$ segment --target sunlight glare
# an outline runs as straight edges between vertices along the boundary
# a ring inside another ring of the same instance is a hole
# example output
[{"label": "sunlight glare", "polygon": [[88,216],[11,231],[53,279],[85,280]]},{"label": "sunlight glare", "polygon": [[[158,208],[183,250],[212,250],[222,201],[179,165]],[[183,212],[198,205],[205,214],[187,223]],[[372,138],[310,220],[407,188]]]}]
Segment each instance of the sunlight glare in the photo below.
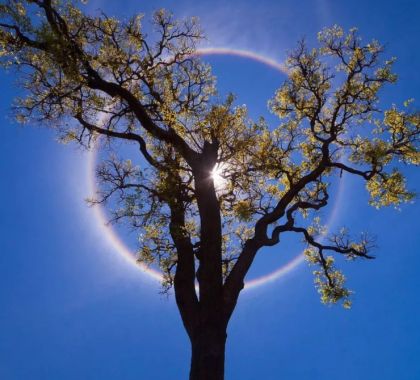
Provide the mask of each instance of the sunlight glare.
[{"label": "sunlight glare", "polygon": [[224,168],[223,164],[216,164],[211,173],[211,176],[214,182],[214,183],[216,190],[218,190],[224,187],[226,183],[226,180],[223,175],[224,169]]}]

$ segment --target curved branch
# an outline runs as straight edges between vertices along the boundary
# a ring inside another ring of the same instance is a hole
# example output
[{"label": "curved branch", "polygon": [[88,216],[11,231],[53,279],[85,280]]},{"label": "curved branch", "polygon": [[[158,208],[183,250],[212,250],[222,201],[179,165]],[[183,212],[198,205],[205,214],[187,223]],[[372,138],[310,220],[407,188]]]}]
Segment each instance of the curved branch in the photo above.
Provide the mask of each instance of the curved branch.
[{"label": "curved branch", "polygon": [[302,227],[293,227],[289,229],[291,231],[303,234],[308,244],[316,248],[321,251],[328,250],[347,255],[353,255],[358,257],[362,257],[368,259],[374,259],[374,256],[370,256],[367,252],[368,252],[367,245],[362,244],[360,250],[354,248],[351,244],[344,246],[340,246],[339,244],[335,245],[325,245],[321,243],[316,241],[313,236],[309,233],[307,229]]},{"label": "curved branch", "polygon": [[130,132],[118,132],[106,129],[104,129],[90,123],[83,119],[82,115],[79,112],[75,117],[83,127],[92,132],[96,132],[96,133],[110,137],[113,137],[126,140],[134,141],[138,143],[141,152],[146,160],[153,166],[157,168],[161,166],[159,162],[154,159],[147,150],[147,146],[145,141],[140,135]]}]

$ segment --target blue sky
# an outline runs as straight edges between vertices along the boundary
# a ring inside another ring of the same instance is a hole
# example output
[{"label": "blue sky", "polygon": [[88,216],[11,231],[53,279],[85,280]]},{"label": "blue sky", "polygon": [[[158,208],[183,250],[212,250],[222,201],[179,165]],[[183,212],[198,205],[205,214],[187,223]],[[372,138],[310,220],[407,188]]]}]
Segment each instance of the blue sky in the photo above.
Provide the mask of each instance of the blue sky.
[{"label": "blue sky", "polygon": [[[86,154],[78,147],[58,145],[53,131],[27,126],[23,128],[12,123],[8,117],[11,100],[16,93],[12,77],[0,72],[0,111],[2,137],[0,141],[1,205],[0,226],[0,380],[133,379],[159,380],[188,378],[189,344],[172,297],[159,294],[159,286],[121,258],[110,244],[84,200],[88,196]],[[307,379],[414,380],[420,378],[420,328],[418,322],[420,315],[420,259],[419,202],[401,208],[377,210],[368,207],[362,182],[348,181],[343,192],[335,225],[346,225],[354,232],[367,230],[377,235],[376,260],[355,262],[344,267],[350,288],[355,291],[351,311],[322,305],[314,288],[311,270],[304,264],[276,282],[243,294],[229,326],[227,352],[226,379],[256,380]],[[212,46],[248,49],[281,61],[302,35],[312,44],[320,28],[337,23],[346,28],[357,26],[365,38],[376,38],[387,45],[387,54],[398,58],[395,68],[400,82],[383,93],[383,104],[401,104],[406,98],[415,98],[419,106],[420,76],[418,68],[420,60],[420,4],[416,1],[293,1],[186,1],[129,2],[122,10],[121,1],[90,1],[89,9],[103,8],[108,14],[129,15],[134,12],[150,12],[159,6],[171,9],[179,16],[199,16]],[[261,64],[241,58],[211,57],[222,91],[238,92],[238,101],[248,103],[253,114],[265,113],[265,102],[282,78],[281,74]],[[268,264],[278,267],[299,251],[291,240],[285,244],[258,256],[256,273],[266,273]],[[412,168],[406,169],[410,187],[420,189],[420,173]]]}]

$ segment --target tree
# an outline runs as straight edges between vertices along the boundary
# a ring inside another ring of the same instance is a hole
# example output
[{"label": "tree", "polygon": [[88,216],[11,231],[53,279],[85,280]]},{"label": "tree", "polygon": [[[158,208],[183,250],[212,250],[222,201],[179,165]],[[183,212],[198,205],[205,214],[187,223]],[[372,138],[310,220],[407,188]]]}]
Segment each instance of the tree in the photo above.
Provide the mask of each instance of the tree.
[{"label": "tree", "polygon": [[[397,81],[392,69],[393,60],[382,61],[383,47],[375,40],[365,45],[354,28],[347,33],[337,26],[321,31],[318,37],[320,48],[310,50],[302,40],[287,59],[288,77],[270,102],[270,108],[279,118],[279,125],[271,129],[263,119],[253,123],[247,115],[246,108],[236,106],[233,95],[219,101],[210,68],[193,53],[203,36],[196,20],[176,21],[171,14],[160,9],[153,17],[154,34],[148,37],[143,30],[141,14],[123,21],[102,14],[93,16],[85,14],[71,2],[56,0],[6,0],[0,6],[0,58],[3,68],[16,71],[25,96],[16,100],[15,110],[18,121],[52,126],[64,142],[72,141],[87,147],[101,135],[111,146],[116,140],[128,141],[139,146],[140,166],[112,155],[101,163],[96,172],[103,185],[95,203],[113,200],[120,205],[113,214],[115,220],[128,219],[142,236],[139,249],[139,261],[158,264],[164,273],[164,287],[174,287],[177,305],[192,348],[190,380],[223,380],[226,331],[250,266],[259,250],[279,243],[282,235],[289,232],[301,235],[306,243],[305,256],[316,267],[315,281],[323,303],[339,303],[350,308],[350,291],[346,288],[344,275],[335,267],[333,253],[351,260],[371,258],[372,239],[366,234],[355,240],[344,229],[326,238],[318,214],[328,203],[332,182],[344,175],[358,176],[365,181],[372,205],[378,207],[402,204],[415,196],[407,190],[398,162],[419,165],[418,143],[420,127],[420,114],[407,102],[403,111],[394,106],[383,112],[379,107],[378,93],[384,85]],[[223,185],[217,186],[212,175],[216,167],[223,179]]]}]

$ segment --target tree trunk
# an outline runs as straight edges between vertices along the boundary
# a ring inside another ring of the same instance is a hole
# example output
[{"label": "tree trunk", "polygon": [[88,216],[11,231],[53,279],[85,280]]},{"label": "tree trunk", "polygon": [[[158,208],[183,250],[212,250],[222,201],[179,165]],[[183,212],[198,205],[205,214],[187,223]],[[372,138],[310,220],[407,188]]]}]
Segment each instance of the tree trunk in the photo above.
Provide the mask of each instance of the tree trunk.
[{"label": "tree trunk", "polygon": [[214,328],[205,326],[200,328],[199,330],[198,336],[193,337],[191,340],[192,353],[190,375],[189,380],[224,380],[225,345],[227,336],[225,328],[214,329]]}]

